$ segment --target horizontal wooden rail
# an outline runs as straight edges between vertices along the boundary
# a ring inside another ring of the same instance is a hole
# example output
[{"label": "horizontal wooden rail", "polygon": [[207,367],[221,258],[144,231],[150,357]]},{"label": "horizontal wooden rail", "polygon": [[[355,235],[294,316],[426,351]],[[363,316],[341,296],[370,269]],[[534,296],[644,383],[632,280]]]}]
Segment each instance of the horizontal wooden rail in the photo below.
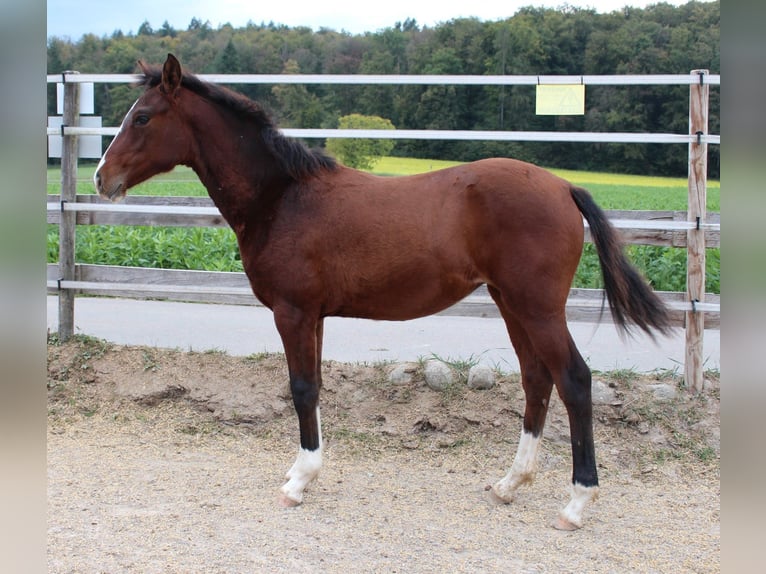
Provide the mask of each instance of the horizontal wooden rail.
[{"label": "horizontal wooden rail", "polygon": [[[59,222],[61,211],[77,212],[77,223],[81,225],[128,225],[186,227],[227,227],[226,222],[208,197],[128,196],[122,204],[107,203],[94,195],[78,195],[75,202],[61,204],[59,196],[49,194],[47,205],[47,222],[54,224]],[[675,247],[686,247],[687,231],[697,227],[696,223],[687,221],[687,211],[653,211],[607,210],[607,215],[626,243]],[[706,232],[706,246],[713,248],[720,247],[720,214],[711,212],[705,222],[698,227]],[[586,240],[590,241],[587,222],[585,222]]]},{"label": "horizontal wooden rail", "polygon": [[[720,135],[700,135],[661,133],[602,132],[511,131],[463,130],[406,130],[402,129],[388,130],[358,129],[289,129],[280,130],[287,136],[308,139],[326,138],[331,139],[395,139],[470,141],[521,141],[591,143],[633,143],[688,144],[695,142],[720,145]],[[77,136],[96,135],[115,136],[120,129],[115,127],[89,127],[65,126],[60,128],[46,128],[46,134],[50,136],[68,135]]]},{"label": "horizontal wooden rail", "polygon": [[[80,294],[172,299],[180,301],[262,306],[254,296],[245,273],[160,269],[80,264],[76,265],[75,280],[58,280],[58,265],[50,263],[47,268],[47,286],[50,294],[55,294],[61,290],[75,290]],[[612,321],[603,297],[603,291],[598,289],[571,289],[567,305],[568,320],[591,321]],[[672,310],[674,326],[683,326],[685,312],[692,311],[706,313],[706,328],[718,328],[720,315],[720,295],[706,294],[706,302],[692,304],[685,299],[686,294],[679,292],[657,292]],[[499,312],[485,286],[481,286],[470,295],[455,305],[440,313],[444,315],[468,316],[494,318],[500,317]]]},{"label": "horizontal wooden rail", "polygon": [[[59,203],[52,201],[47,202],[47,211],[103,212],[110,213],[144,213],[160,215],[188,215],[193,216],[202,215],[221,216],[220,212],[216,206],[121,203],[95,203],[85,202],[71,203],[67,202]],[[720,231],[720,223],[713,223],[709,222],[697,224],[689,221],[661,221],[646,219],[618,219],[611,222],[616,228],[625,228],[667,230],[682,230],[699,229]]]},{"label": "horizontal wooden rail", "polygon": [[209,207],[185,205],[154,205],[102,203],[71,203],[65,202],[61,204],[47,204],[47,211],[54,211],[96,212],[117,213],[146,213],[160,215],[200,215],[221,216],[220,212],[217,207],[213,206]]},{"label": "horizontal wooden rail", "polygon": [[[210,82],[229,84],[278,84],[371,85],[539,85],[572,84],[621,86],[630,85],[689,85],[702,82],[709,85],[720,85],[720,74],[707,74],[697,77],[688,74],[678,75],[667,74],[649,75],[384,75],[356,74],[352,75],[310,74],[198,74],[199,79]],[[143,76],[136,74],[80,74],[65,73],[47,75],[46,79],[48,83],[135,83],[141,80]]]}]

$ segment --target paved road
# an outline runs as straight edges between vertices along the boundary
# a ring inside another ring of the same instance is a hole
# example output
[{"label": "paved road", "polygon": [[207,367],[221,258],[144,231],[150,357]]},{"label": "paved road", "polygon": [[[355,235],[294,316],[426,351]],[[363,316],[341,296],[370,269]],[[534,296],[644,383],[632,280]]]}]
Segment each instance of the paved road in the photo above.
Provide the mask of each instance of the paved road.
[{"label": "paved road", "polygon": [[[75,301],[75,332],[101,338],[115,343],[201,351],[220,350],[235,356],[244,356],[259,352],[282,352],[282,347],[270,310],[260,307],[82,297]],[[478,359],[481,363],[510,372],[518,371],[518,364],[501,319],[438,316],[403,322],[372,321],[359,319],[329,318],[325,320],[324,358],[345,362],[413,361],[434,354],[445,359]],[[570,323],[570,330],[579,349],[591,368],[599,370],[626,369],[648,372],[657,369],[678,369],[682,374],[684,358],[684,332],[680,328],[673,337],[660,338],[656,344],[647,336],[637,335],[635,339],[621,340],[612,324]],[[706,330],[704,342],[705,368],[720,369],[720,330]],[[47,324],[51,333],[58,329],[58,300],[56,296],[47,296]]]}]

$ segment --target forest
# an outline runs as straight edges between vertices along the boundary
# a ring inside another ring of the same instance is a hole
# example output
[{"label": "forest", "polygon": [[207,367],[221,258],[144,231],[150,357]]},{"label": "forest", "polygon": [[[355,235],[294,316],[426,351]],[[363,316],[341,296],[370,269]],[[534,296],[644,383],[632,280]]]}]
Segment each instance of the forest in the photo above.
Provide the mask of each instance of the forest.
[{"label": "forest", "polygon": [[[617,74],[686,74],[697,68],[720,74],[720,2],[692,2],[676,7],[665,3],[604,13],[565,6],[555,9],[524,7],[507,19],[489,22],[471,18],[450,20],[433,27],[422,26],[410,18],[374,32],[355,34],[323,28],[289,27],[270,22],[250,23],[238,29],[226,24],[214,29],[209,22],[194,18],[185,30],[176,30],[166,22],[156,29],[146,20],[135,33],[116,31],[110,36],[85,35],[78,39],[50,37],[47,46],[48,74],[74,70],[84,73],[134,73],[138,59],[161,64],[169,51],[175,54],[189,71],[196,73],[288,74],[612,75]],[[310,85],[231,85],[262,104],[284,128],[336,128],[344,115],[357,114],[385,117],[398,129],[632,132],[688,133],[688,86],[587,86],[584,116],[535,116],[535,86]],[[548,167],[632,174],[686,176],[688,147],[669,144],[587,144],[579,143],[397,140],[391,155],[464,161],[495,156],[513,157]],[[117,126],[137,96],[136,88],[126,84],[96,84],[96,110],[106,126]],[[711,86],[709,132],[720,135],[720,87]],[[709,178],[720,178],[719,146],[709,146]],[[55,85],[49,85],[49,115],[55,115]]]}]

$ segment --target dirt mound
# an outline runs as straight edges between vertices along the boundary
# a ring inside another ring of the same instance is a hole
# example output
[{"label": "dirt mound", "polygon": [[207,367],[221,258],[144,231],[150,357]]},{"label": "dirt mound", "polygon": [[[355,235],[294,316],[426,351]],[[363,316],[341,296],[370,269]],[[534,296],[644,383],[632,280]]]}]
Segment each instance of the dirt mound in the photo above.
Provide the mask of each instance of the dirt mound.
[{"label": "dirt mound", "polygon": [[[64,345],[50,344],[48,364],[50,399],[59,415],[72,408],[82,412],[95,411],[100,403],[125,400],[152,407],[165,400],[184,400],[220,422],[260,428],[285,417],[296,423],[289,390],[286,362],[282,354],[262,354],[245,357],[231,357],[219,352],[185,352],[144,347],[124,347],[89,338],[78,338]],[[425,386],[416,363],[414,380],[403,384],[388,381],[393,364],[364,365],[326,362],[323,367],[322,412],[327,434],[342,432],[367,433],[401,441],[405,447],[424,434],[445,443],[471,440],[472,435],[492,434],[509,440],[519,432],[525,399],[517,374],[501,374],[492,390],[472,390],[465,385],[465,373],[457,373],[456,383],[439,393]],[[680,387],[680,380],[673,371],[641,376],[628,370],[594,374],[594,413],[597,429],[651,451],[655,456],[717,458],[720,448],[719,380],[715,373],[708,373],[704,394],[694,397]],[[568,423],[565,410],[554,394],[546,426],[546,439],[568,444]]]},{"label": "dirt mound", "polygon": [[[233,501],[216,497],[232,477],[220,475],[221,464],[235,474],[240,465],[250,480],[244,446],[257,449],[263,486],[232,484],[228,496],[273,497],[297,447],[297,424],[289,393],[286,364],[283,355],[228,356],[217,352],[204,353],[119,346],[88,338],[76,338],[64,345],[52,340],[48,348],[49,431],[49,511],[49,566],[53,572],[81,571],[106,560],[110,565],[98,571],[260,571],[252,552],[235,552],[238,561],[225,564],[210,547],[211,568],[174,569],[139,539],[132,549],[135,569],[129,569],[117,548],[127,514],[134,525],[156,515],[172,517],[153,525],[160,533],[184,516],[184,501],[137,508],[138,501],[155,497],[163,467],[174,459],[174,472],[202,472],[209,484],[198,484],[195,492],[211,493],[193,511],[196,521],[212,509],[236,507]],[[326,509],[311,520],[332,521],[345,503],[363,514],[375,498],[377,530],[402,541],[391,524],[405,519],[394,512],[403,497],[408,497],[413,520],[435,502],[417,500],[416,492],[433,486],[435,471],[450,491],[481,501],[483,488],[507,472],[519,434],[525,398],[517,374],[500,374],[491,390],[470,390],[462,372],[444,392],[426,387],[417,364],[412,382],[392,382],[388,376],[394,365],[323,364],[322,418],[327,450],[325,469],[299,512]],[[586,559],[583,566],[590,571],[622,571],[646,551],[646,536],[662,536],[657,528],[673,529],[660,545],[662,557],[654,571],[716,571],[719,563],[719,477],[720,444],[719,383],[716,373],[708,373],[703,394],[688,395],[672,371],[649,376],[624,371],[594,374],[596,448],[605,496],[597,502],[584,530],[611,537],[617,522],[624,521],[622,559],[612,557],[599,568]],[[546,539],[553,535],[541,513],[552,519],[565,498],[567,475],[571,472],[567,416],[559,400],[553,398],[545,432],[540,475],[548,474],[527,491],[537,493],[528,502],[486,512],[522,513],[523,531]],[[577,570],[564,552],[557,559],[527,551],[501,559],[491,548],[473,550],[467,541],[461,554],[472,567],[524,572],[560,571],[551,564]],[[393,570],[392,565],[421,565],[426,572],[442,559],[454,565],[455,553],[402,563],[404,553],[416,551],[404,542],[397,559],[396,549],[383,544],[372,554],[352,550],[347,539],[345,551],[335,550],[336,563],[363,571]],[[104,484],[132,477],[154,494],[108,493],[94,486],[92,511],[105,547],[91,545],[94,526],[82,522],[87,493],[73,483],[96,481],[100,472]],[[270,571],[337,571],[324,563],[319,548],[302,562],[264,549]],[[646,508],[646,516],[626,515],[633,496],[639,508],[643,503],[637,490],[658,495],[688,532],[679,534],[680,526],[655,508]],[[444,516],[436,503],[428,528],[439,528],[441,544],[452,535],[440,521],[458,519]],[[703,542],[688,539],[699,535],[700,524],[688,520],[689,504],[704,509]],[[281,540],[286,515],[275,512],[266,530]],[[237,533],[264,526],[230,515]],[[87,467],[87,480],[72,465],[81,457],[103,461]],[[355,518],[341,524],[352,533],[371,527]],[[238,545],[239,538],[228,532],[221,543]],[[187,535],[200,545],[203,530]],[[510,542],[498,539],[498,552]],[[105,463],[106,453],[121,455]],[[66,505],[67,496],[79,501]],[[688,556],[688,567],[678,558]]]}]

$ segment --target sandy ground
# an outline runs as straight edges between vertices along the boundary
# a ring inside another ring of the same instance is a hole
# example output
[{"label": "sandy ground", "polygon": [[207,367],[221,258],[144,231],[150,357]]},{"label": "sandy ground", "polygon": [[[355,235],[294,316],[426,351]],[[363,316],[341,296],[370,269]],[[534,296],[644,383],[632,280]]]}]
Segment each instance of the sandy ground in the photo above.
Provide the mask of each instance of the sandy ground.
[{"label": "sandy ground", "polygon": [[326,445],[325,465],[319,479],[308,488],[303,506],[286,510],[277,505],[277,490],[297,451],[297,423],[290,403],[284,359],[278,355],[231,357],[221,353],[191,353],[144,347],[122,347],[89,338],[48,347],[48,569],[53,573],[443,572],[720,572],[720,446],[719,383],[716,373],[708,373],[705,392],[693,397],[680,390],[669,398],[658,397],[659,389],[675,389],[673,373],[649,377],[623,371],[595,376],[612,391],[595,409],[595,434],[601,484],[601,497],[586,511],[584,528],[572,533],[556,531],[549,525],[567,500],[571,466],[566,415],[558,399],[551,406],[537,481],[509,505],[490,505],[485,488],[507,472],[520,431],[523,396],[517,375],[503,375],[491,390],[471,390],[461,381],[441,393],[427,388],[416,370],[413,382],[394,386],[386,377],[391,365],[325,363],[322,416]]}]

